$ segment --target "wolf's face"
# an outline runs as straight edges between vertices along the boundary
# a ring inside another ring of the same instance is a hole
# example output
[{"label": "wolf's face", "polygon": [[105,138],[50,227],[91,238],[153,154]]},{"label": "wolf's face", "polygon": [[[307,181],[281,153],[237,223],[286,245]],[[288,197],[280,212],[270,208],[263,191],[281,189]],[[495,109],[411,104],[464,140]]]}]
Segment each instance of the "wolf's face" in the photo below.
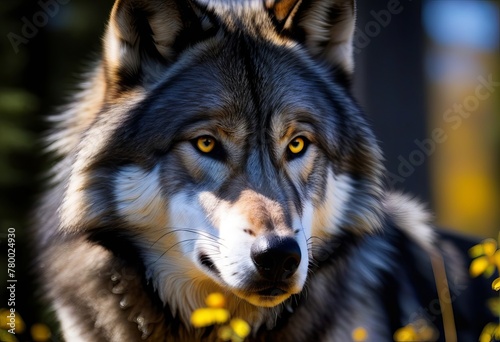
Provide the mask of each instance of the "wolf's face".
[{"label": "wolf's face", "polygon": [[[350,50],[354,10],[352,1],[284,1],[277,4],[256,2],[242,8],[239,4],[148,1],[117,1],[106,37],[105,62],[102,66],[106,87],[105,103],[79,143],[61,213],[63,228],[71,230],[85,230],[96,237],[104,231],[129,240],[139,248],[146,271],[164,301],[176,308],[177,297],[201,298],[212,290],[224,291],[259,307],[275,306],[302,290],[307,279],[309,266],[325,257],[325,243],[350,230],[360,234],[369,233],[378,228],[378,209],[380,156],[373,138],[342,80],[349,75],[352,65]],[[182,305],[196,307],[199,303],[184,300]]]}]

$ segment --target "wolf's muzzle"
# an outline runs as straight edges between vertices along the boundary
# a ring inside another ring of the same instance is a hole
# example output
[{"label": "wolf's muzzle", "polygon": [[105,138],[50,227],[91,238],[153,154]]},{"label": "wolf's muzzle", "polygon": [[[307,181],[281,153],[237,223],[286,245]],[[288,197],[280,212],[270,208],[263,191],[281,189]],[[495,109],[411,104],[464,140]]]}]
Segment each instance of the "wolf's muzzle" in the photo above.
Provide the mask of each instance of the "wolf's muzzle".
[{"label": "wolf's muzzle", "polygon": [[260,275],[267,280],[276,281],[289,279],[296,272],[301,260],[301,252],[298,243],[292,237],[283,237],[272,234],[260,236],[254,243],[251,248],[251,257]]}]

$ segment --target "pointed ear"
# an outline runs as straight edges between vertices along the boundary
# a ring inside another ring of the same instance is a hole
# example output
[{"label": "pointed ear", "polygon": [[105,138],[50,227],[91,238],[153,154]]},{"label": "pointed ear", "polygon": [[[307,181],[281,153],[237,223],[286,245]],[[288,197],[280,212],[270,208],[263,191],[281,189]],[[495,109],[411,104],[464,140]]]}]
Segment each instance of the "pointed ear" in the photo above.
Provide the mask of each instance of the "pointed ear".
[{"label": "pointed ear", "polygon": [[356,11],[355,0],[266,0],[266,4],[274,16],[275,20],[280,27],[282,34],[288,35],[304,44],[311,54],[326,61],[331,65],[342,68],[348,74],[352,74],[354,68],[353,53],[353,39],[355,28],[355,15]]},{"label": "pointed ear", "polygon": [[193,6],[189,0],[118,0],[114,4],[104,40],[104,66],[106,71],[107,83],[115,93],[120,92],[138,85],[143,85],[155,80],[154,78],[164,66],[172,62],[183,49],[192,44],[205,38],[213,27],[209,18],[202,15],[202,10]]}]

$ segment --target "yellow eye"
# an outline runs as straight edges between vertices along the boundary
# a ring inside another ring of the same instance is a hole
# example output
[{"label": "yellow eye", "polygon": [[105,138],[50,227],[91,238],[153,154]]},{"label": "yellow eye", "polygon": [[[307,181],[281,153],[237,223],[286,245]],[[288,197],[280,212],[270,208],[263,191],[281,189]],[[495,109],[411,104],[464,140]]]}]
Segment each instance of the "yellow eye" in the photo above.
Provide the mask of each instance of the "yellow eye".
[{"label": "yellow eye", "polygon": [[297,154],[303,151],[306,145],[306,143],[305,139],[301,137],[298,137],[294,139],[289,143],[288,147],[291,153],[296,154]]},{"label": "yellow eye", "polygon": [[216,142],[214,141],[216,140],[211,137],[207,136],[202,136],[197,139],[197,147],[201,152],[205,153],[209,153],[213,151],[215,147]]}]

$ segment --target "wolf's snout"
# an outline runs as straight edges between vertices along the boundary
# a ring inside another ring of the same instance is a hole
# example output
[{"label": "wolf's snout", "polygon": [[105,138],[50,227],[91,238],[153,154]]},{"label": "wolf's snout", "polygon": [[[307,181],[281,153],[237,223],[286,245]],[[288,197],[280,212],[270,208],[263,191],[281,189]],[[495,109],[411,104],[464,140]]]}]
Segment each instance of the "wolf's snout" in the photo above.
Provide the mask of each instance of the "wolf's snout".
[{"label": "wolf's snout", "polygon": [[258,238],[253,244],[251,248],[251,257],[261,276],[268,280],[276,281],[277,280],[284,280],[289,278],[296,272],[301,260],[301,252],[298,243],[292,237],[282,237],[275,235],[265,235]]}]

